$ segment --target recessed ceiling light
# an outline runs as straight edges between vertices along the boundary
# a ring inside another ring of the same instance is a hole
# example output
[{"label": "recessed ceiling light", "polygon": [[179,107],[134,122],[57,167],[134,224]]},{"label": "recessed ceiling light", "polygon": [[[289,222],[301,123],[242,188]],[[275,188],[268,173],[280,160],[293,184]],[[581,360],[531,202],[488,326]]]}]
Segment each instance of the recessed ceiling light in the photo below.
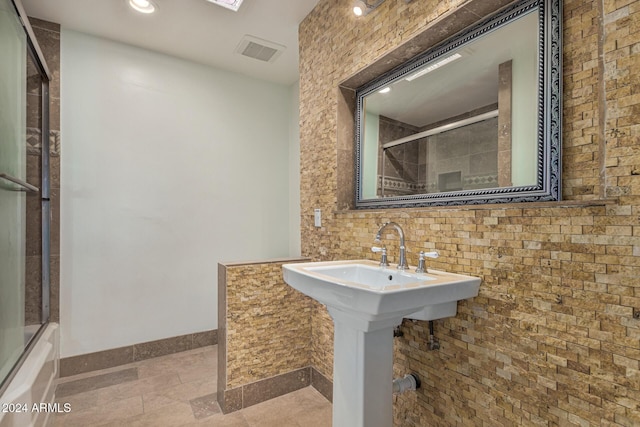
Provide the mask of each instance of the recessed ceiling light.
[{"label": "recessed ceiling light", "polygon": [[359,17],[361,16],[365,16],[374,10],[384,2],[384,0],[355,0],[352,5],[352,9],[354,14]]},{"label": "recessed ceiling light", "polygon": [[141,13],[150,14],[156,11],[157,7],[152,1],[148,0],[129,0],[129,5],[135,10]]},{"label": "recessed ceiling light", "polygon": [[356,1],[353,7],[353,13],[357,16],[362,16],[364,12],[366,9],[366,5],[361,1]]},{"label": "recessed ceiling light", "polygon": [[207,0],[207,1],[232,10],[234,11],[238,11],[243,1],[244,0]]}]

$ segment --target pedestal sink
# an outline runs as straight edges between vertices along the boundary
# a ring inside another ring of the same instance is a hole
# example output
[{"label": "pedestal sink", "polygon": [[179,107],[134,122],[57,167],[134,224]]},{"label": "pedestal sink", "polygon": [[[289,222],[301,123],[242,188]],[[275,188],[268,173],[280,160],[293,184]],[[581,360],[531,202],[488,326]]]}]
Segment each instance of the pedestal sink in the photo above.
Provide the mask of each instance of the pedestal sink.
[{"label": "pedestal sink", "polygon": [[400,324],[404,317],[427,321],[456,315],[457,301],[477,296],[480,283],[479,278],[429,269],[425,274],[398,270],[393,267],[380,267],[377,262],[366,260],[285,264],[283,268],[284,280],[292,287],[327,306],[334,324],[333,427],[392,427],[393,335],[393,328]]}]

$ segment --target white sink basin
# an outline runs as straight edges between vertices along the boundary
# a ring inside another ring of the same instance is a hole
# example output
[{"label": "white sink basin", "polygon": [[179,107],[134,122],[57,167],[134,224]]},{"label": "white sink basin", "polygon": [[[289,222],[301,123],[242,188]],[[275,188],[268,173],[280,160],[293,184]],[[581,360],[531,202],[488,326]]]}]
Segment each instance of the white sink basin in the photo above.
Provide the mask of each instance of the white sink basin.
[{"label": "white sink basin", "polygon": [[376,265],[370,265],[361,261],[354,262],[346,261],[341,262],[315,263],[313,264],[329,264],[305,267],[305,271],[317,274],[329,276],[342,282],[352,282],[356,286],[373,289],[386,290],[397,288],[402,285],[406,285],[426,280],[432,280],[435,278],[424,275],[419,275],[409,272],[403,272],[390,267],[382,268]]},{"label": "white sink basin", "polygon": [[337,261],[288,264],[284,265],[284,280],[292,287],[326,305],[342,311],[347,311],[367,321],[373,321],[391,318],[405,317],[421,320],[432,320],[445,317],[455,316],[458,300],[477,297],[480,283],[480,278],[429,269],[427,273],[419,273],[397,270],[394,266],[384,268],[380,267],[377,262],[368,260],[355,261]]},{"label": "white sink basin", "polygon": [[375,261],[360,260],[287,264],[283,266],[284,280],[292,287],[325,305],[334,322],[333,427],[392,427],[393,328],[401,323],[403,317],[429,320],[456,315],[457,300],[478,296],[480,278],[433,270],[420,274],[400,271],[395,268],[382,268]]}]

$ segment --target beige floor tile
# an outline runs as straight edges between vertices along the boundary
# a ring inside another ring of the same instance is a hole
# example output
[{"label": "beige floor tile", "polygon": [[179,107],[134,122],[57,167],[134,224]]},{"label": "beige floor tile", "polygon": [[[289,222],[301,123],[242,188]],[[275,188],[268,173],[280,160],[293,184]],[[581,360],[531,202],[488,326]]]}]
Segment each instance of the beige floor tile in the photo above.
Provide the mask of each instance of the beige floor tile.
[{"label": "beige floor tile", "polygon": [[312,387],[307,387],[282,396],[278,398],[280,404],[287,405],[292,412],[297,413],[312,411],[327,408],[331,408],[331,403],[326,400],[317,390]]},{"label": "beige floor tile", "polygon": [[212,380],[217,382],[217,375],[216,373],[217,369],[216,364],[206,363],[204,364],[198,364],[183,368],[178,370],[177,373],[181,382],[185,383],[197,381],[204,379]]},{"label": "beige floor tile", "polygon": [[157,392],[170,387],[180,384],[179,378],[176,373],[145,378],[112,386],[64,397],[56,398],[57,403],[69,403],[73,412],[83,410],[97,406],[102,406],[135,396],[140,397],[146,393]]},{"label": "beige floor tile", "polygon": [[74,395],[79,393],[86,392],[108,387],[126,382],[134,381],[138,380],[137,368],[133,367],[129,368],[126,368],[119,371],[97,375],[96,376],[58,384],[56,391],[56,395],[59,397],[65,397]]},{"label": "beige floor tile", "polygon": [[134,362],[130,364],[117,366],[115,367],[103,369],[99,371],[92,371],[71,376],[61,377],[56,380],[56,384],[61,384],[86,378],[94,377],[98,374],[106,374],[115,372],[120,371],[126,368],[137,366]]},{"label": "beige floor tile", "polygon": [[297,418],[305,414],[312,413],[322,413],[327,409],[331,411],[332,405],[314,388],[309,386],[291,393],[279,397],[270,401],[264,402],[263,404],[271,404],[275,405],[274,410],[283,411],[293,418]]},{"label": "beige floor tile", "polygon": [[296,422],[298,423],[300,427],[332,427],[332,406],[327,401],[327,405],[305,412],[298,412],[295,417]]},{"label": "beige floor tile", "polygon": [[169,374],[139,379],[139,380],[121,384],[110,387],[114,393],[117,393],[124,396],[139,395],[152,392],[156,392],[176,385],[180,383],[179,377],[176,374],[170,373]]},{"label": "beige floor tile", "polygon": [[[94,377],[100,382],[100,375],[133,367],[137,368],[139,379],[58,398],[58,403],[71,403],[72,413],[60,414],[54,421],[53,426],[97,426],[114,427],[159,426],[176,427],[180,426],[243,427],[331,427],[331,404],[311,386],[297,391],[227,415],[213,411],[205,411],[203,405],[208,404],[217,388],[217,345],[176,354],[169,355],[91,373],[65,378],[61,382]],[[202,418],[196,419],[194,411]]]},{"label": "beige floor tile", "polygon": [[55,421],[54,426],[59,427],[73,427],[78,426],[82,427],[91,426],[100,426],[112,422],[132,417],[143,413],[142,399],[140,395],[126,399],[122,399],[102,405],[96,406],[86,409],[77,411],[72,408],[72,412],[65,414],[57,414]]},{"label": "beige floor tile", "polygon": [[202,420],[192,423],[186,424],[179,427],[250,427],[250,426],[244,417],[241,411],[225,415],[221,414],[217,414]]},{"label": "beige floor tile", "polygon": [[292,407],[290,402],[282,402],[279,397],[244,409],[241,411],[248,423],[250,427],[299,427],[299,425],[291,413]]},{"label": "beige floor tile", "polygon": [[173,427],[178,426],[195,421],[190,405],[183,403],[174,403],[174,404],[166,406],[154,411],[150,411],[136,416],[117,421],[117,422],[107,424],[101,427]]},{"label": "beige floor tile", "polygon": [[138,367],[138,374],[140,378],[169,373],[178,373],[191,370],[196,367],[204,369],[211,368],[211,375],[217,376],[217,346],[212,346],[215,350],[207,348],[205,350],[199,349],[189,351],[160,357],[140,362],[136,362]]},{"label": "beige floor tile", "polygon": [[70,396],[62,397],[56,397],[55,402],[62,404],[69,404],[73,413],[91,408],[97,406],[104,406],[127,397],[125,397],[115,394],[109,389],[99,389]]},{"label": "beige floor tile", "polygon": [[291,418],[296,421],[297,425],[305,427],[330,427],[332,424],[332,405],[316,390],[312,387],[307,387],[272,400],[275,406],[274,411],[280,411],[287,414]]},{"label": "beige floor tile", "polygon": [[153,391],[143,394],[144,412],[155,410],[165,406],[179,402],[187,403],[193,399],[216,392],[217,385],[214,381],[208,380],[202,380],[198,382],[182,383],[157,391]]}]

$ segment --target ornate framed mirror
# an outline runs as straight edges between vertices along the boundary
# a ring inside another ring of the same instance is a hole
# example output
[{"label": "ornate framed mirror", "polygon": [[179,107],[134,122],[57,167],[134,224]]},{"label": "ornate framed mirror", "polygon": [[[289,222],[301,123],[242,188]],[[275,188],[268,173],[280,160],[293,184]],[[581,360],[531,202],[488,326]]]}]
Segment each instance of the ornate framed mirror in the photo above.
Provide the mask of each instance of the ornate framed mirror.
[{"label": "ornate framed mirror", "polygon": [[520,0],[357,89],[356,96],[356,208],[409,207],[560,200],[561,194],[561,9],[559,0]]}]

